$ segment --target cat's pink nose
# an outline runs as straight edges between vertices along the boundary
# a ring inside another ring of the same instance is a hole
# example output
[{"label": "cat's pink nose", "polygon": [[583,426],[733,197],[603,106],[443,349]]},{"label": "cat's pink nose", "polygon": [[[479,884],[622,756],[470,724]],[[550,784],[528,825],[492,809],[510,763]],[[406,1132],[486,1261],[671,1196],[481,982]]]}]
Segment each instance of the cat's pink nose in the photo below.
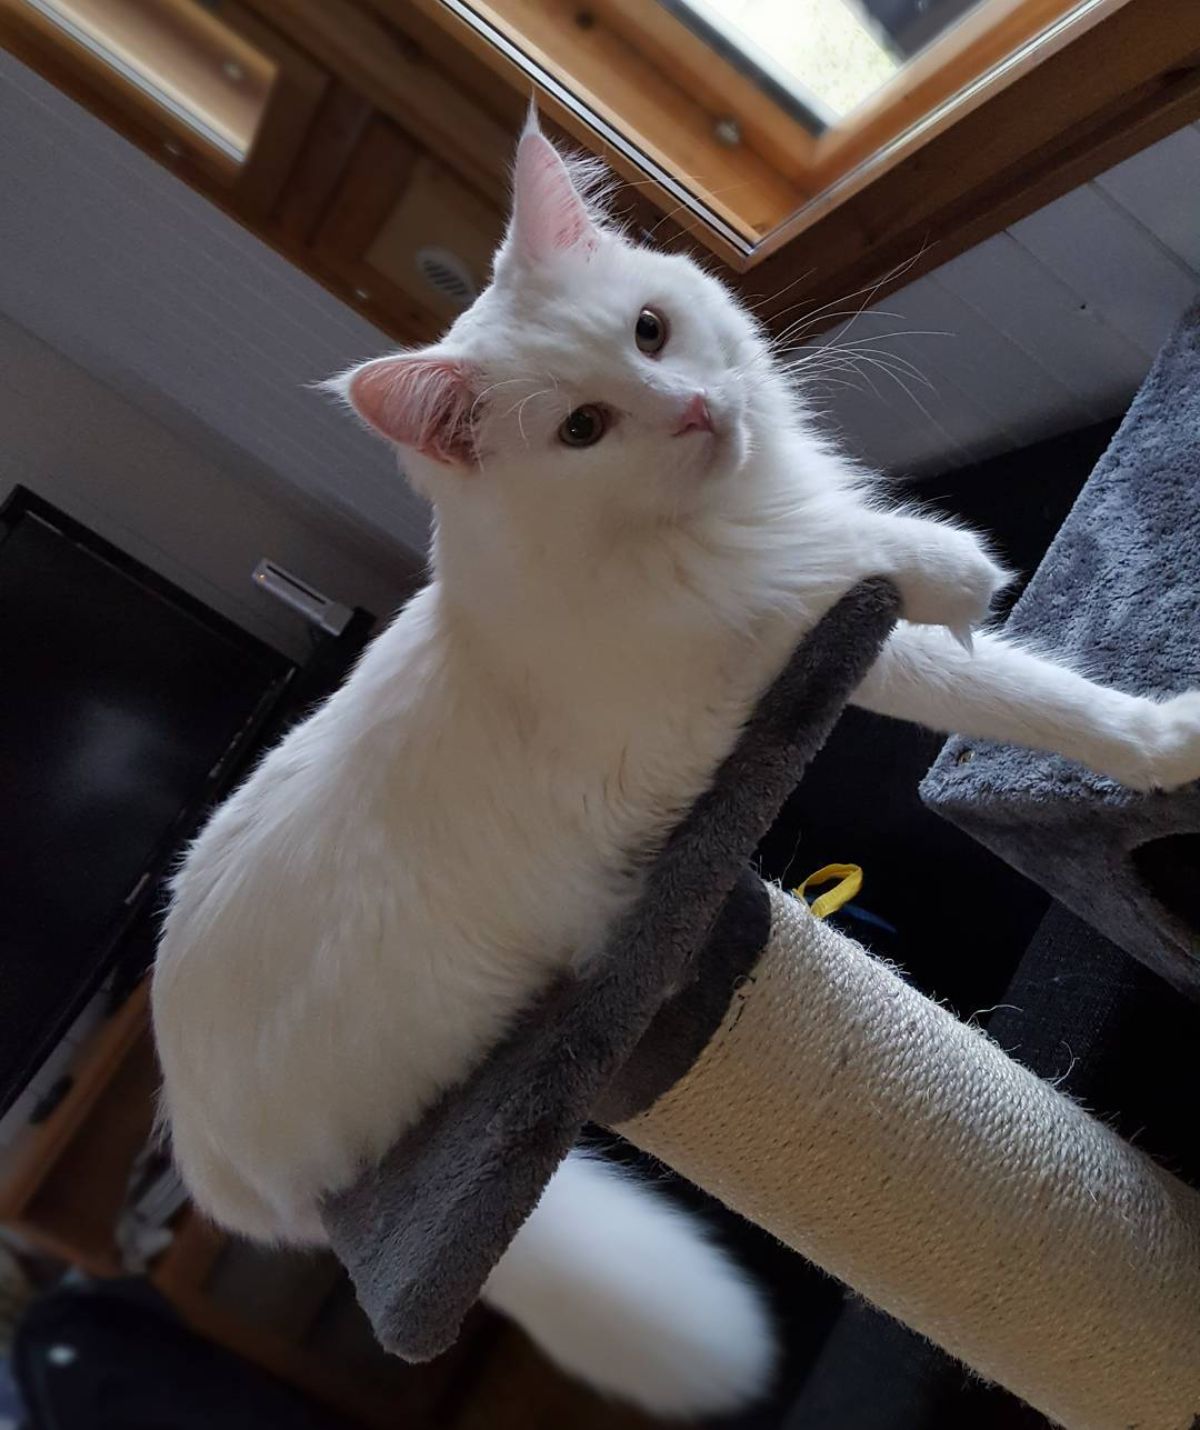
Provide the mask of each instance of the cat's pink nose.
[{"label": "cat's pink nose", "polygon": [[692,431],[698,431],[711,433],[715,431],[711,416],[704,394],[696,393],[689,401],[680,416],[679,422],[672,435],[680,436]]}]

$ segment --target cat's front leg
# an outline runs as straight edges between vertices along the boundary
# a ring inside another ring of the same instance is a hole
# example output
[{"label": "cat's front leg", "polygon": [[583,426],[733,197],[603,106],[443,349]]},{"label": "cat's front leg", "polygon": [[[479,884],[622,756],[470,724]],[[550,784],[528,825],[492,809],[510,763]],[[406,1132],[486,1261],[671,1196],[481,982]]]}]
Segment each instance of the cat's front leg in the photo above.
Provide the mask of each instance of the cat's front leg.
[{"label": "cat's front leg", "polygon": [[962,649],[942,630],[901,624],[852,700],[855,704],[948,733],[1001,741],[1064,755],[1135,790],[1172,789],[1200,778],[1200,691],[1188,692],[1162,701],[1131,695],[1098,684],[1052,660],[1032,653],[991,634],[980,635],[972,653]]},{"label": "cat's front leg", "polygon": [[1133,753],[1127,775],[1113,775],[1131,788],[1170,790],[1200,779],[1200,691],[1189,691],[1159,702],[1150,702],[1149,732],[1144,753]]},{"label": "cat's front leg", "polygon": [[988,551],[982,539],[973,533],[945,523],[899,513],[869,513],[864,533],[873,551],[876,573],[890,576],[899,590],[903,617],[914,624],[946,627],[959,643],[969,649],[973,630],[987,619],[995,597],[1012,578]]}]

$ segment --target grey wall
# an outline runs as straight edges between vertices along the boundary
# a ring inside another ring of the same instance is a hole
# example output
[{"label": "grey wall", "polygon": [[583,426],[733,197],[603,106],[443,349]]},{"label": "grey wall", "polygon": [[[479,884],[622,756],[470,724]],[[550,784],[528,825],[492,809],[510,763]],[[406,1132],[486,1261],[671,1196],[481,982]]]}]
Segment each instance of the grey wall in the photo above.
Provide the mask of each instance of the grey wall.
[{"label": "grey wall", "polygon": [[342,526],[336,514],[305,503],[231,450],[223,461],[213,461],[158,421],[13,322],[0,317],[0,500],[18,483],[25,484],[227,616],[289,654],[301,656],[307,646],[303,622],[251,584],[250,573],[260,556],[268,555],[339,600],[385,615],[410,588],[417,567],[412,554],[398,547],[389,552]]},{"label": "grey wall", "polygon": [[269,555],[337,598],[385,613],[412,588],[426,537],[427,515],[398,474],[393,456],[310,384],[390,345],[383,334],[9,55],[0,50],[0,487],[25,482],[252,630],[297,651],[302,625],[248,584],[259,555]]},{"label": "grey wall", "polygon": [[983,459],[1124,412],[1159,347],[1187,307],[1200,296],[1200,126],[1188,126],[918,280],[844,326],[844,357],[818,398],[858,453],[886,471],[932,473]]}]

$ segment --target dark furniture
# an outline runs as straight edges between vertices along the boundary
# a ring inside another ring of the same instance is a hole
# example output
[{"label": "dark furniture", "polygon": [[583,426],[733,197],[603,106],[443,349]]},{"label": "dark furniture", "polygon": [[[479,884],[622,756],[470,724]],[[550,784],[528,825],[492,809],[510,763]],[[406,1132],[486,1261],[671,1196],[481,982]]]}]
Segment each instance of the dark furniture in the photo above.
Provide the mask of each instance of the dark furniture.
[{"label": "dark furniture", "polygon": [[4,700],[0,704],[0,1114],[11,1104],[107,975],[125,988],[149,963],[164,879],[175,856],[213,806],[286,722],[336,684],[364,643],[374,618],[357,611],[342,636],[316,638],[311,658],[302,664],[289,660],[25,488],[18,487],[0,509],[0,668],[4,673]]}]

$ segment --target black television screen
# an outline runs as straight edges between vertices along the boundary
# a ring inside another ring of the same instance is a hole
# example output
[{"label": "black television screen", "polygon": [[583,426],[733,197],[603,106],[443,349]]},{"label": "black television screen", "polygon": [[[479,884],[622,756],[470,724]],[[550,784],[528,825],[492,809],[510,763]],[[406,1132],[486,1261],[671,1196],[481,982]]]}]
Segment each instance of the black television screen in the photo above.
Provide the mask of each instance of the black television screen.
[{"label": "black television screen", "polygon": [[11,1103],[110,968],[124,930],[157,887],[160,874],[213,795],[217,777],[249,739],[294,669],[287,660],[20,488],[0,512],[0,1112]]}]

